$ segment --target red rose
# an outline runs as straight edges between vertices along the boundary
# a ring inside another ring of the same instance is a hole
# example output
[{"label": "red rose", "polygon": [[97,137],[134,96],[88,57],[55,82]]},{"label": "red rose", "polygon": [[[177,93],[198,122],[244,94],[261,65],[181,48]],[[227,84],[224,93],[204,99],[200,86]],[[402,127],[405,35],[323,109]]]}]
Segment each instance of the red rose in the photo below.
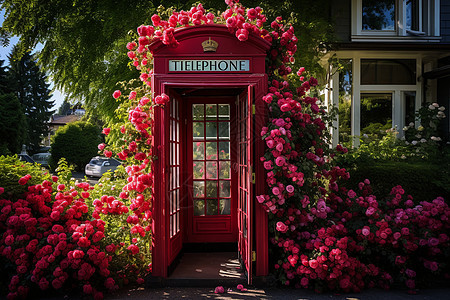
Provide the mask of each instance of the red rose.
[{"label": "red rose", "polygon": [[115,92],[114,90],[113,96],[115,99],[119,98],[121,95],[121,91],[120,90],[116,90]]}]

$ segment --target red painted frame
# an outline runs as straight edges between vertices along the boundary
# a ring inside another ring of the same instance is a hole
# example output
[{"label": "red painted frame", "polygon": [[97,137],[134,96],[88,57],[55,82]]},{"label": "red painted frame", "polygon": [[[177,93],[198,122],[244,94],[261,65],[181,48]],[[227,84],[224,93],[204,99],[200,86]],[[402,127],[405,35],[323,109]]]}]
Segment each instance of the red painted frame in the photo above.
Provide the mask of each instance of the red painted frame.
[{"label": "red painted frame", "polygon": [[[270,45],[267,41],[251,35],[247,42],[239,42],[234,35],[230,33],[224,25],[203,25],[179,29],[175,33],[175,37],[180,43],[177,48],[169,48],[160,42],[155,42],[151,46],[154,57],[154,72],[152,76],[152,91],[154,95],[167,94],[175,88],[246,88],[251,85],[255,86],[254,102],[256,109],[254,120],[254,133],[258,137],[262,127],[267,123],[267,110],[262,98],[267,92],[267,75],[265,71],[265,57]],[[167,184],[169,179],[167,150],[168,144],[167,109],[159,107],[155,108],[155,120],[153,144],[157,158],[152,166],[155,177],[152,227],[153,231],[153,276],[167,277],[170,260],[170,256],[169,220],[168,216],[169,206],[167,191]],[[202,57],[206,59],[234,58],[239,59],[251,58],[250,73],[187,73],[168,73],[168,59],[189,59]],[[267,214],[261,206],[255,204],[253,216],[255,228],[256,276],[263,276],[268,274],[268,237]],[[259,138],[254,138],[254,170],[256,174],[254,190],[256,196],[265,192],[265,172],[262,164],[258,158],[264,154],[264,142]],[[210,37],[220,44],[216,53],[203,53],[201,43]]]}]

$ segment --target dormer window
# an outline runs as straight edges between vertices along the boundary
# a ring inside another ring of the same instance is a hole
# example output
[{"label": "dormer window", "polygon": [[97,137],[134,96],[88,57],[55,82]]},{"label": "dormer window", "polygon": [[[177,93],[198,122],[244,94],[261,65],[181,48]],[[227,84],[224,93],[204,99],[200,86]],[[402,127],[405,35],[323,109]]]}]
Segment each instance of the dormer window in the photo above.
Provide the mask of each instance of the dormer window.
[{"label": "dormer window", "polygon": [[352,0],[352,41],[364,41],[385,39],[390,41],[394,37],[398,40],[404,41],[411,40],[437,40],[440,34],[439,29],[439,14],[440,0]]}]

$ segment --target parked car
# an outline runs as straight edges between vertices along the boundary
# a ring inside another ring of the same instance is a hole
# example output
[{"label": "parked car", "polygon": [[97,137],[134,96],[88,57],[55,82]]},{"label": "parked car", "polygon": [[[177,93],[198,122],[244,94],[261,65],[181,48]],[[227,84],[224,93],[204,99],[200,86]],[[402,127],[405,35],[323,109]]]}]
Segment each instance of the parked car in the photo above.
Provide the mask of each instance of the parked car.
[{"label": "parked car", "polygon": [[97,156],[93,158],[92,158],[89,163],[85,166],[85,173],[87,176],[100,177],[106,172],[109,171],[114,171],[121,163],[115,159]]},{"label": "parked car", "polygon": [[21,161],[30,163],[34,164],[35,162],[28,154],[24,154],[20,153],[22,154],[18,154],[19,161],[20,159]]},{"label": "parked car", "polygon": [[44,152],[46,153],[37,153],[32,156],[32,157],[35,162],[40,164],[45,167],[48,167],[48,163],[51,156],[52,155],[48,152]]}]

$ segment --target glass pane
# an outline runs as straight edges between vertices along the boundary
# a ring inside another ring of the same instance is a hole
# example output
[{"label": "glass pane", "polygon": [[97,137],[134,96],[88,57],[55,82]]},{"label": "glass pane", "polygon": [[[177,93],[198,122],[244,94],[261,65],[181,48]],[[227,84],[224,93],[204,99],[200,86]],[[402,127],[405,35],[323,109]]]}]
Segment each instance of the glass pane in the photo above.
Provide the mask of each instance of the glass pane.
[{"label": "glass pane", "polygon": [[229,181],[220,181],[220,197],[230,197],[230,190],[231,182]]},{"label": "glass pane", "polygon": [[229,179],[230,177],[230,161],[220,161],[219,164],[219,178],[222,179]]},{"label": "glass pane", "polygon": [[351,143],[351,112],[352,90],[352,59],[342,59],[338,62],[343,66],[343,69],[339,71],[339,142],[344,144]]},{"label": "glass pane", "polygon": [[405,126],[410,126],[408,125],[415,122],[415,103],[416,93],[411,91],[407,91],[409,92],[404,92],[405,102],[405,118],[404,122]]},{"label": "glass pane", "polygon": [[204,169],[204,162],[196,161],[197,162],[193,162],[193,178],[196,179],[204,179],[204,174],[205,176]]},{"label": "glass pane", "polygon": [[204,137],[204,123],[198,122],[194,122],[193,125],[193,136],[194,140],[197,139],[203,139]]},{"label": "glass pane", "polygon": [[228,142],[219,142],[219,159],[230,159],[230,143]]},{"label": "glass pane", "polygon": [[215,122],[206,122],[206,138],[209,139],[213,138],[217,138],[217,123]]},{"label": "glass pane", "polygon": [[193,193],[194,197],[199,197],[197,198],[204,197],[205,193],[204,194],[205,185],[204,181],[194,181],[193,184]]},{"label": "glass pane", "polygon": [[409,30],[413,30],[418,31],[420,30],[419,25],[419,15],[420,13],[419,0],[409,0],[407,1],[406,2],[406,29]]},{"label": "glass pane", "polygon": [[209,120],[216,120],[217,118],[217,105],[215,104],[206,104],[206,119]]},{"label": "glass pane", "polygon": [[229,215],[231,211],[230,203],[230,199],[222,199],[221,198],[220,203],[219,213],[223,215]]},{"label": "glass pane", "polygon": [[216,199],[212,199],[214,200],[206,200],[207,204],[207,210],[206,214],[209,215],[217,215],[218,213],[218,204]]},{"label": "glass pane", "polygon": [[222,120],[229,120],[230,118],[230,106],[227,104],[219,104],[219,119]]},{"label": "glass pane", "polygon": [[193,104],[192,110],[193,114],[193,120],[203,120],[204,112],[204,105],[202,104]]},{"label": "glass pane", "polygon": [[228,122],[220,122],[219,125],[219,138],[222,139],[229,139],[230,135],[230,123]]},{"label": "glass pane", "polygon": [[205,215],[204,206],[204,200],[194,200],[194,215],[197,216],[203,216]]},{"label": "glass pane", "polygon": [[204,143],[202,142],[193,142],[193,159],[196,160],[200,160],[204,159]]},{"label": "glass pane", "polygon": [[381,84],[416,85],[416,60],[412,59],[361,59],[361,84]]},{"label": "glass pane", "polygon": [[362,0],[362,30],[384,30],[391,31],[395,30],[395,0]]},{"label": "glass pane", "polygon": [[378,139],[385,135],[387,130],[392,129],[392,94],[390,93],[379,94],[373,93],[361,93],[361,115],[360,128],[362,137],[370,140],[373,138]]},{"label": "glass pane", "polygon": [[207,142],[206,145],[206,159],[209,160],[213,160],[217,159],[217,143],[215,142]]},{"label": "glass pane", "polygon": [[206,165],[206,178],[209,179],[217,179],[217,162],[207,162]]},{"label": "glass pane", "polygon": [[217,198],[217,181],[207,181],[206,186],[206,196],[212,198],[212,197]]}]

